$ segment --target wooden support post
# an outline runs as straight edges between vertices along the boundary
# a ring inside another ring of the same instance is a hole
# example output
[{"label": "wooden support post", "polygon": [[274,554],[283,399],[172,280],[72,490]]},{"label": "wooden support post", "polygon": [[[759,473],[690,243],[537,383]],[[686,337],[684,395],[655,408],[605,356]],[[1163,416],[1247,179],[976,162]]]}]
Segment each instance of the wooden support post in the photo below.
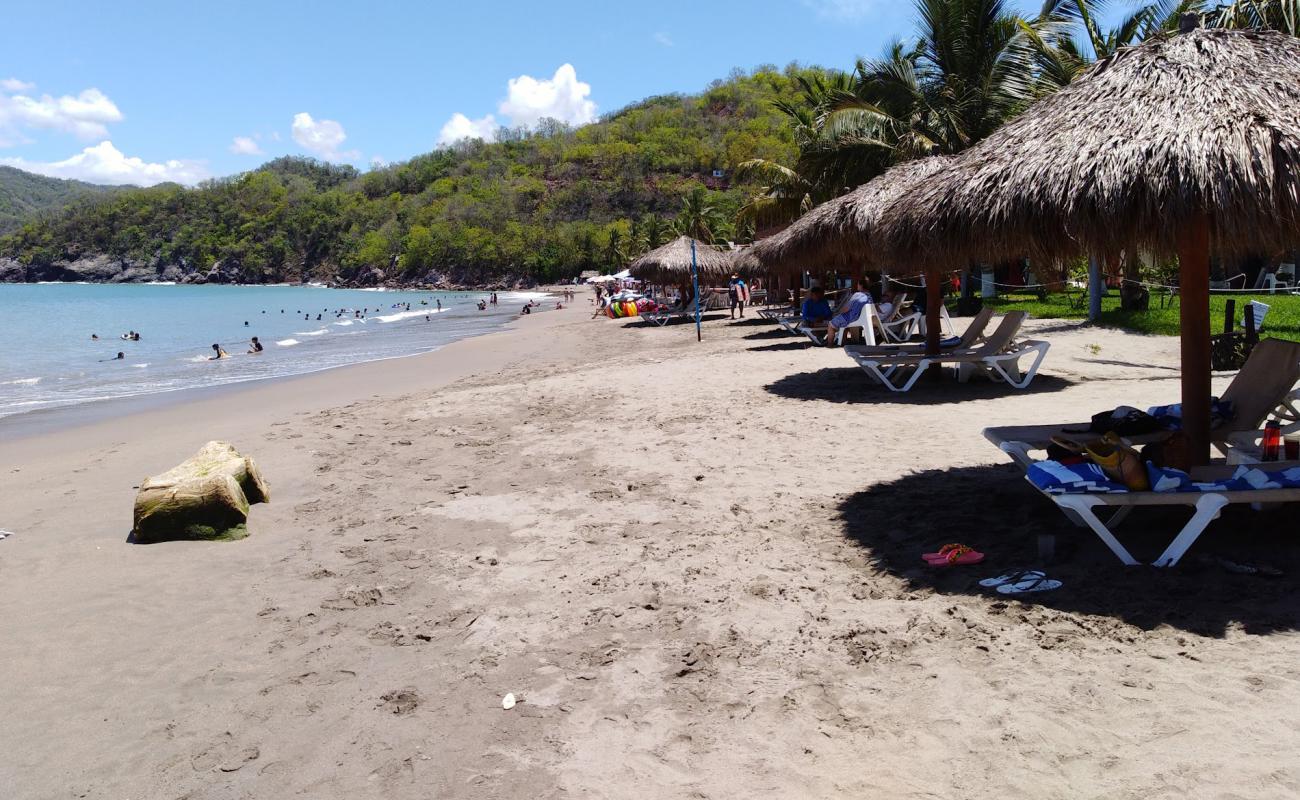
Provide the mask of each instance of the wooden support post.
[{"label": "wooden support post", "polygon": [[1229,297],[1225,304],[1225,316],[1223,333],[1228,334],[1233,333],[1235,326],[1235,300]]},{"label": "wooden support post", "polygon": [[1210,231],[1208,216],[1202,216],[1183,230],[1178,248],[1180,268],[1180,307],[1182,390],[1182,424],[1190,446],[1191,464],[1195,466],[1208,463],[1210,455],[1210,427],[1211,357],[1209,301]]},{"label": "wooden support post", "polygon": [[942,289],[941,283],[942,277],[939,272],[932,270],[927,270],[925,274],[926,292],[926,354],[933,355],[940,353]]}]

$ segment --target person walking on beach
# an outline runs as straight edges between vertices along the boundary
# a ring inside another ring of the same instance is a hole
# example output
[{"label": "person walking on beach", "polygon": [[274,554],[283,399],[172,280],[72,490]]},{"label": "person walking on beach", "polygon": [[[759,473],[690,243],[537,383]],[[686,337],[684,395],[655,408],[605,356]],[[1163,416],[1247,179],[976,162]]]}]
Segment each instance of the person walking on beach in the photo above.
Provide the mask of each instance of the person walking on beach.
[{"label": "person walking on beach", "polygon": [[258,337],[255,336],[250,339],[250,348],[247,352],[250,354],[260,354],[264,349],[263,345],[259,341]]},{"label": "person walking on beach", "polygon": [[744,281],[734,272],[731,276],[728,289],[730,304],[731,318],[735,320],[737,307],[739,307],[740,317],[744,318],[744,309],[749,297],[748,288]]},{"label": "person walking on beach", "polygon": [[208,360],[217,360],[227,358],[229,358],[228,353],[222,349],[220,345],[216,343],[213,343],[212,348],[215,354]]}]

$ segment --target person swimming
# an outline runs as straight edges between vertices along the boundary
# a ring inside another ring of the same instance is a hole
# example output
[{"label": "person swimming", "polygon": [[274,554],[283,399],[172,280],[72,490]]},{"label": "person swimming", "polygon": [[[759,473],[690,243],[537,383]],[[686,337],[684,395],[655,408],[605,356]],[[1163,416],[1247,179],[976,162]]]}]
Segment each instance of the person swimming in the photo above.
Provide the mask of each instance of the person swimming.
[{"label": "person swimming", "polygon": [[125,356],[124,352],[119,351],[115,357],[111,359],[101,359],[100,363],[119,360],[125,360]]},{"label": "person swimming", "polygon": [[91,337],[91,340],[95,340],[95,341],[99,340],[99,338],[97,334],[92,333]]},{"label": "person swimming", "polygon": [[264,348],[257,337],[255,336],[250,339],[250,349],[248,350],[248,354],[257,354],[263,352]]},{"label": "person swimming", "polygon": [[217,360],[227,358],[229,358],[228,353],[221,348],[219,344],[214,343],[212,346],[215,355],[209,358],[209,360]]}]

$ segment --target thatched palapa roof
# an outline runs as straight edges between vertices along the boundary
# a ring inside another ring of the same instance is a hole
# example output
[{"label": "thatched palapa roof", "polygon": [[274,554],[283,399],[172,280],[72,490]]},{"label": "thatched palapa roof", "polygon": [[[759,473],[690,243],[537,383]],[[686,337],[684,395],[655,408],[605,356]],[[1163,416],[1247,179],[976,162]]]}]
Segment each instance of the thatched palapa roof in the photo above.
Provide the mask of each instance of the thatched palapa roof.
[{"label": "thatched palapa roof", "polygon": [[757,243],[750,252],[767,270],[775,272],[798,272],[815,267],[838,268],[855,268],[890,265],[885,254],[877,248],[876,228],[883,210],[896,200],[905,197],[921,183],[940,171],[952,161],[950,157],[928,157],[900,164],[849,193],[815,207],[784,230]]},{"label": "thatched palapa roof", "polygon": [[1098,62],[1073,84],[1044,99],[957,158],[948,170],[916,187],[909,197],[886,210],[882,226],[885,243],[896,254],[935,268],[1023,255],[1049,260],[1141,250],[1162,254],[1176,253],[1179,234],[1209,215],[1213,250],[1222,255],[1278,251],[1300,242],[1300,39],[1274,31],[1198,30],[1148,41]]},{"label": "thatched palapa roof", "polygon": [[[629,267],[632,277],[653,283],[674,284],[690,280],[692,268],[691,239],[684,235],[669,243],[651,251],[634,260]],[[737,268],[736,255],[696,241],[696,258],[700,280],[723,278],[728,276]]]}]

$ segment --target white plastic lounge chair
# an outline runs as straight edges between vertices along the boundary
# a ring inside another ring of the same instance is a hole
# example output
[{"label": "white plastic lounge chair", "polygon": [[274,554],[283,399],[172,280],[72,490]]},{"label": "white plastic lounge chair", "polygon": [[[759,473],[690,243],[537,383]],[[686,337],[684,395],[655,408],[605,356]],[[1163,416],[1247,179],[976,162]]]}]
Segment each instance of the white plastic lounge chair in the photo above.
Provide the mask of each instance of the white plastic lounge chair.
[{"label": "white plastic lounge chair", "polygon": [[[1225,390],[1221,399],[1232,404],[1234,417],[1211,432],[1211,443],[1225,454],[1231,449],[1235,435],[1258,430],[1270,415],[1283,420],[1296,420],[1300,418],[1291,396],[1300,378],[1300,343],[1274,339],[1263,339],[1255,346],[1245,364]],[[1087,430],[1089,423],[992,427],[982,431],[985,437],[1026,470],[1034,460],[1030,452],[1044,450],[1055,436],[1063,436],[1081,444],[1101,439],[1101,434],[1069,432]],[[1126,437],[1130,444],[1138,445],[1164,438],[1164,432],[1146,436]]]},{"label": "white plastic lounge chair", "polygon": [[[1022,311],[1012,311],[1004,317],[996,330],[979,345],[967,350],[952,350],[934,355],[902,353],[863,356],[857,359],[860,366],[874,379],[895,392],[908,392],[932,364],[952,364],[958,366],[958,378],[967,379],[975,372],[986,374],[992,379],[1002,381],[1017,389],[1026,388],[1036,375],[1050,345],[1046,342],[1028,340],[1018,343],[1014,340],[1028,314]],[[896,373],[910,369],[912,374],[901,386],[892,379]],[[1028,371],[1019,370],[1019,361],[1031,353],[1033,359]]]},{"label": "white plastic lounge chair", "polygon": [[[959,351],[970,350],[983,341],[985,332],[994,315],[991,306],[984,306],[971,321],[957,342],[944,348],[949,351]],[[853,345],[845,348],[844,352],[857,361],[865,357],[880,355],[909,353],[914,354],[923,354],[926,346],[925,342],[908,342],[895,344],[878,344],[874,347],[858,345]]]},{"label": "white plastic lounge chair", "polygon": [[[1114,531],[1136,507],[1184,505],[1195,509],[1192,516],[1152,565],[1158,567],[1173,567],[1213,520],[1217,519],[1224,507],[1233,503],[1268,504],[1300,502],[1300,489],[1282,488],[1237,491],[1175,492],[1134,491],[1105,494],[1053,494],[1042,492],[1077,525],[1090,528],[1124,564],[1132,566],[1141,564],[1116,538]],[[1221,465],[1194,470],[1193,479],[1211,481],[1230,477],[1236,468]],[[1096,513],[1106,507],[1114,511],[1104,522]]]},{"label": "white plastic lounge chair", "polygon": [[[876,342],[875,331],[873,325],[873,319],[878,319],[874,305],[870,303],[864,303],[857,317],[842,328],[836,330],[836,345],[842,345],[846,331],[855,328],[862,328],[867,343],[873,346]],[[826,332],[829,328],[826,324],[811,326],[801,324],[797,330],[806,336],[816,345],[824,345]]]},{"label": "white plastic lounge chair", "polygon": [[918,325],[921,319],[921,314],[906,312],[908,296],[905,292],[898,295],[888,316],[883,318],[877,314],[877,326],[881,333],[881,339],[887,342],[895,342],[899,343],[908,342],[919,329]]}]

